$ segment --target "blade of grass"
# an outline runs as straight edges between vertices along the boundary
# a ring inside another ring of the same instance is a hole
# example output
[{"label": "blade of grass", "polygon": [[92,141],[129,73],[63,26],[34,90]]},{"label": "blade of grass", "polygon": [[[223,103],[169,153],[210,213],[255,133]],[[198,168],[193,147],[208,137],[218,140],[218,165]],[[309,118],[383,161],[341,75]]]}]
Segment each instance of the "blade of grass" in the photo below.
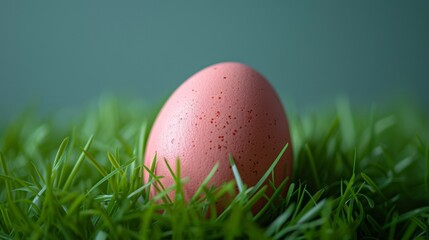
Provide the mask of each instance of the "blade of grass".
[{"label": "blade of grass", "polygon": [[294,210],[294,204],[291,204],[286,210],[285,212],[284,212],[280,215],[270,224],[266,230],[266,235],[270,236],[279,231],[279,230],[286,221],[291,217]]},{"label": "blade of grass", "polygon": [[[322,196],[324,192],[324,189],[320,190],[313,195],[311,197],[311,194],[304,188],[303,192],[302,190],[302,195],[300,196],[299,205],[297,205],[293,219],[293,223],[298,225],[298,221],[307,213],[317,205],[319,200]],[[300,206],[302,203],[302,199],[304,198],[304,194],[306,194],[309,196],[310,196],[311,201],[308,201],[305,206],[301,209],[300,210]]]},{"label": "blade of grass", "polygon": [[365,182],[370,186],[372,191],[375,192],[376,192],[382,197],[383,197],[384,200],[386,200],[386,198],[382,191],[380,189],[375,183],[368,175],[363,172],[362,171],[361,175]]},{"label": "blade of grass", "polygon": [[[3,172],[5,176],[9,176],[9,173],[6,162],[4,158],[2,153],[0,151],[0,160],[1,166],[3,170]],[[5,180],[6,189],[6,193],[8,201],[11,202],[13,201],[12,194],[12,188],[10,182]]]},{"label": "blade of grass", "polygon": [[287,143],[280,152],[274,161],[269,168],[257,183],[249,194],[249,196],[251,196],[263,185],[266,180],[274,170],[275,167],[282,157],[287,149],[289,144]]},{"label": "blade of grass", "polygon": [[286,196],[285,203],[288,204],[289,204],[292,196],[294,192],[295,187],[295,183],[291,183],[288,189]]},{"label": "blade of grass", "polygon": [[[144,165],[144,155],[145,149],[144,149],[146,144],[145,143],[145,139],[147,128],[147,122],[143,122],[139,132],[138,144],[137,149],[138,149],[137,152],[138,160],[143,162]],[[144,171],[142,171],[142,179],[144,179]]]},{"label": "blade of grass", "polygon": [[150,186],[153,182],[154,181],[150,182],[146,184],[145,184],[141,187],[137,189],[128,195],[127,198],[130,198],[128,199],[132,198],[137,195],[141,193],[146,189],[150,187]]},{"label": "blade of grass", "polygon": [[118,161],[117,161],[115,156],[112,153],[108,152],[107,155],[108,159],[112,166],[116,169],[120,167],[120,165]]},{"label": "blade of grass", "polygon": [[119,168],[116,169],[109,173],[100,180],[92,187],[90,188],[86,194],[86,196],[87,196],[99,186],[108,180],[113,176],[130,165],[136,159],[132,159],[126,163]]},{"label": "blade of grass", "polygon": [[81,150],[85,155],[86,157],[90,162],[103,177],[107,175],[107,172],[95,158],[89,152],[84,149],[81,149]]},{"label": "blade of grass", "polygon": [[410,220],[411,218],[416,216],[421,215],[424,213],[429,214],[429,207],[421,207],[423,208],[418,208],[405,213],[395,218],[389,223],[388,223],[382,227],[385,229],[391,226],[396,225],[399,223]]},{"label": "blade of grass", "polygon": [[234,177],[236,181],[237,185],[238,188],[240,193],[244,191],[245,189],[245,187],[243,183],[242,179],[240,175],[237,167],[233,158],[232,154],[229,155],[229,160]]},{"label": "blade of grass", "polygon": [[426,148],[426,152],[425,156],[426,160],[426,185],[427,193],[429,193],[429,143]]},{"label": "blade of grass", "polygon": [[56,172],[61,164],[62,162],[61,160],[65,150],[68,145],[69,141],[69,137],[66,137],[61,143],[59,148],[56,154],[54,161],[54,165],[53,170]]},{"label": "blade of grass", "polygon": [[305,150],[310,163],[310,167],[312,171],[314,180],[315,180],[317,190],[318,189],[319,189],[321,184],[320,183],[320,178],[318,173],[316,167],[315,161],[312,153],[308,144],[305,145]]},{"label": "blade of grass", "polygon": [[324,198],[323,200],[318,203],[316,203],[314,207],[309,210],[305,212],[305,214],[300,217],[297,223],[298,225],[308,221],[309,220],[315,216],[316,216],[317,212],[318,214],[324,206],[326,201]]},{"label": "blade of grass", "polygon": [[335,219],[339,219],[340,217],[341,210],[345,208],[345,204],[349,197],[352,190],[352,189],[354,182],[355,178],[355,174],[353,172],[352,176],[347,184],[346,188],[344,192],[340,198],[340,201],[337,208],[336,212]]},{"label": "blade of grass", "polygon": [[354,142],[356,138],[355,129],[354,127],[353,116],[349,102],[344,97],[340,97],[337,101],[337,111],[340,121],[340,126],[342,134],[342,138],[344,142],[344,149],[348,149],[354,146]]},{"label": "blade of grass", "polygon": [[269,199],[268,201],[262,209],[258,212],[254,218],[255,220],[260,218],[266,211],[274,202],[274,201],[278,199],[278,195],[279,197],[282,192],[283,192],[284,188],[285,187],[287,182],[288,182],[288,178],[284,179],[279,186],[272,195]]},{"label": "blade of grass", "polygon": [[268,187],[266,185],[262,187],[261,187],[259,191],[250,198],[248,202],[244,205],[243,211],[247,211],[251,210],[252,207],[264,196],[265,192]]},{"label": "blade of grass", "polygon": [[[174,185],[169,186],[162,191],[158,191],[156,195],[152,198],[154,202],[158,202],[157,201],[162,199],[166,197],[169,199],[167,203],[173,203],[169,197],[168,195],[169,193],[177,188],[176,184],[172,184]],[[188,179],[189,178],[184,178],[180,180],[180,184],[182,184],[187,183]]]},{"label": "blade of grass", "polygon": [[[156,162],[156,156],[155,154],[150,170],[147,166],[143,165],[143,168],[147,171],[149,175],[148,182],[154,181],[152,185],[151,183],[151,187],[154,187],[157,193],[164,192],[167,190],[160,180],[161,179],[165,176],[158,176],[155,174]],[[172,201],[169,195],[165,195],[166,199],[162,199],[164,202],[168,203],[172,203]],[[150,199],[150,194],[151,190],[150,190],[146,192],[146,199]]]},{"label": "blade of grass", "polygon": [[208,182],[209,182],[216,172],[219,166],[219,162],[217,162],[212,169],[205,179],[203,181],[191,199],[191,203],[196,201],[198,197],[203,191],[203,189],[207,186]]},{"label": "blade of grass", "polygon": [[[82,152],[72,170],[64,185],[63,190],[66,191],[67,191],[75,179],[76,176],[85,157],[85,153],[83,152]],[[88,151],[93,141],[94,137],[92,134],[87,142],[84,148],[85,151]]]},{"label": "blade of grass", "polygon": [[425,232],[429,232],[429,228],[427,223],[426,223],[420,219],[416,217],[411,217],[410,220],[416,224],[419,228]]}]

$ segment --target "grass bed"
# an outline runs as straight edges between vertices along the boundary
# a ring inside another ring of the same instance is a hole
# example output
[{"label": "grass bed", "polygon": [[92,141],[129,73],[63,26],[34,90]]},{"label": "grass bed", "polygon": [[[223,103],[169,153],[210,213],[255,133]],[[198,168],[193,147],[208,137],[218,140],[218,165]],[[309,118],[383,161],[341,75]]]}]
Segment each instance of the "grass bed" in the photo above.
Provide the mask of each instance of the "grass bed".
[{"label": "grass bed", "polygon": [[[171,189],[167,188],[154,199],[149,199],[147,190],[160,176],[153,176],[148,184],[142,185],[143,158],[145,142],[156,111],[143,111],[139,105],[108,98],[88,109],[80,118],[61,125],[52,116],[42,120],[27,112],[0,131],[0,239],[227,239],[380,239],[392,239],[429,238],[429,117],[426,112],[410,104],[380,108],[352,109],[346,101],[340,99],[331,110],[303,115],[289,115],[294,155],[293,179],[286,195],[274,194],[265,208],[257,214],[252,214],[250,210],[253,203],[264,196],[265,187],[254,188],[235,184],[241,182],[238,175],[236,180],[216,188],[203,187],[190,203],[183,202],[180,192],[185,180],[177,173],[176,197],[170,201],[166,193]],[[225,195],[232,196],[233,200],[224,213],[216,213],[214,203]]]}]

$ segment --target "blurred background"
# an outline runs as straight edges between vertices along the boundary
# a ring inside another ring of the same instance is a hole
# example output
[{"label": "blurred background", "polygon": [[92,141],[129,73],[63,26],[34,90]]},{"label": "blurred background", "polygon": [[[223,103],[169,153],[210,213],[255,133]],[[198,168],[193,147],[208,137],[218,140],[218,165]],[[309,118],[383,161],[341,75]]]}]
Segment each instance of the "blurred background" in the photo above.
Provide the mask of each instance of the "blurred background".
[{"label": "blurred background", "polygon": [[0,123],[7,123],[28,106],[36,106],[42,115],[70,108],[78,111],[107,92],[124,98],[137,99],[150,104],[158,104],[191,75],[209,65],[224,61],[239,61],[251,66],[263,74],[274,86],[285,105],[293,111],[333,104],[339,95],[345,96],[354,104],[369,105],[373,103],[394,101],[398,99],[410,99],[427,107],[429,100],[429,1],[218,1],[133,1],[25,1],[1,0],[0,5]]}]

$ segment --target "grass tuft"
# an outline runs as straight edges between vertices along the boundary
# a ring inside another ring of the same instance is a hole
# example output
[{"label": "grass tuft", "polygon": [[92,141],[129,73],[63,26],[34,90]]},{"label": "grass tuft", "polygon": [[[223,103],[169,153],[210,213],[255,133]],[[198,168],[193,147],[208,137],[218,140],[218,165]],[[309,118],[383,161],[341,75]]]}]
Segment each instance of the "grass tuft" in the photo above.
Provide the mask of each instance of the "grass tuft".
[{"label": "grass tuft", "polygon": [[[255,186],[245,186],[231,154],[229,159],[235,179],[216,187],[209,184],[219,166],[216,164],[191,199],[185,202],[183,191],[188,179],[181,176],[180,161],[171,166],[166,163],[176,183],[172,186],[163,186],[155,171],[156,156],[151,166],[143,165],[145,143],[157,109],[142,111],[139,105],[108,98],[104,98],[79,118],[67,124],[57,125],[53,119],[39,119],[30,114],[25,114],[0,130],[0,239],[233,239],[365,239],[424,239],[429,237],[429,114],[413,105],[373,106],[368,110],[353,108],[345,98],[340,98],[334,108],[307,115],[295,115],[289,113],[293,145],[286,145],[265,174]],[[293,147],[294,157],[293,179],[285,179],[278,185],[273,183],[272,171],[287,147]],[[258,213],[252,213],[252,206],[264,198],[267,203]],[[219,202],[227,204],[222,212],[217,211]],[[157,195],[150,197],[150,189],[156,189]],[[268,188],[273,188],[271,197],[266,196]],[[147,182],[143,183],[144,174],[147,174]],[[173,200],[170,191],[176,192]]]}]

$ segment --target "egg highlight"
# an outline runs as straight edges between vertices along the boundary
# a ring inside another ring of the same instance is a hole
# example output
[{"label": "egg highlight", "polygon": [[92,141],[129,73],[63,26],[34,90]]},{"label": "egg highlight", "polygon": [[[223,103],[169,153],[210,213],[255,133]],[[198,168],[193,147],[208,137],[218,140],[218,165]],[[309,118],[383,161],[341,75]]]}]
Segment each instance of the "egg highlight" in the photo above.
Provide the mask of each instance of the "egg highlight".
[{"label": "egg highlight", "polygon": [[[249,187],[255,185],[268,169],[286,144],[290,145],[274,169],[275,185],[279,185],[286,177],[291,178],[292,170],[292,150],[288,123],[284,109],[278,96],[273,88],[263,76],[249,66],[234,62],[226,62],[210,66],[196,73],[183,83],[170,97],[166,102],[159,113],[153,125],[147,142],[144,163],[149,169],[155,156],[157,158],[155,174],[163,177],[160,181],[166,188],[175,183],[165,163],[165,159],[174,171],[176,164],[176,159],[180,160],[181,177],[188,177],[189,181],[183,186],[185,199],[189,200],[215,165],[219,163],[218,169],[209,183],[218,186],[235,178],[229,160],[229,155],[232,154],[243,182]],[[148,181],[147,171],[144,175],[144,182]],[[151,188],[152,195],[156,189]],[[268,196],[273,191],[268,191]],[[258,210],[263,206],[257,206]]]}]

